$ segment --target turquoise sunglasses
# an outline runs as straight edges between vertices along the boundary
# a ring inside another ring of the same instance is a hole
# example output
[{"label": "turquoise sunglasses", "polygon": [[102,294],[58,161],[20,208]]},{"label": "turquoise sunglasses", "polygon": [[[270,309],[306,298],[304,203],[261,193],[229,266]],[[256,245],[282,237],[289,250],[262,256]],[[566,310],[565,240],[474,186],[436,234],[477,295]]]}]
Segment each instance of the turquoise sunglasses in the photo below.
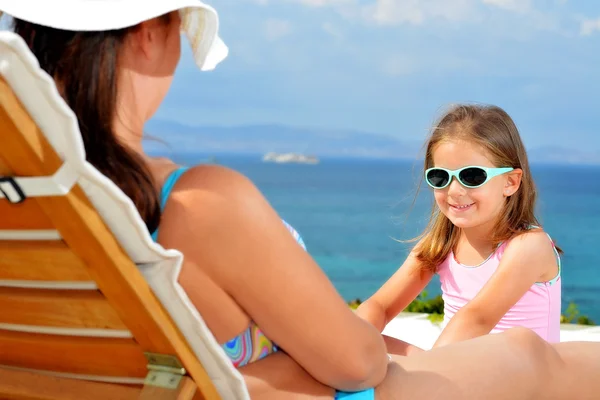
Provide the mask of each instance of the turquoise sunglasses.
[{"label": "turquoise sunglasses", "polygon": [[512,167],[496,168],[491,168],[476,166],[469,166],[456,170],[452,170],[436,167],[425,170],[425,179],[428,185],[435,189],[443,189],[449,185],[454,177],[466,188],[476,188],[480,187],[486,183],[492,178],[514,170]]}]

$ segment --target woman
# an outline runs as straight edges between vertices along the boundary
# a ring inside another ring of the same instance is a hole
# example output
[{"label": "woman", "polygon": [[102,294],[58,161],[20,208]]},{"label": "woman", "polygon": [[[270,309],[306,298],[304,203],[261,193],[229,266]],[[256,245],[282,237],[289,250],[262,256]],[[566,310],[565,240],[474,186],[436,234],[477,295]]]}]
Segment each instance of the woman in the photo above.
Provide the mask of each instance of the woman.
[{"label": "woman", "polygon": [[[193,44],[195,58],[201,69],[211,69],[227,54],[217,35],[217,13],[197,0],[146,0],[141,10],[139,0],[29,0],[0,0],[0,10],[14,17],[14,30],[23,37],[46,71],[53,76],[62,95],[77,115],[89,162],[117,184],[134,201],[149,230],[165,248],[176,248],[186,256],[179,282],[245,379],[253,399],[319,398],[376,399],[442,398],[447,399],[582,399],[595,397],[600,390],[600,343],[572,343],[550,346],[529,330],[517,329],[389,361],[382,337],[374,327],[352,313],[321,270],[296,241],[251,181],[236,172],[213,164],[182,169],[170,160],[151,158],[142,151],[143,126],[160,105],[169,88],[180,57],[180,30],[183,24]],[[200,39],[193,35],[193,27],[202,33]]]}]

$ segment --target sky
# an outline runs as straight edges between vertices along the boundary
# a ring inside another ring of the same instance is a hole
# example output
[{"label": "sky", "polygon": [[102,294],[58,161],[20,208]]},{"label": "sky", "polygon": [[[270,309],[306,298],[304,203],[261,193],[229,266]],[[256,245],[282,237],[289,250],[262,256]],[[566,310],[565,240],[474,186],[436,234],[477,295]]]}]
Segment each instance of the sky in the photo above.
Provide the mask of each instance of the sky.
[{"label": "sky", "polygon": [[229,57],[213,71],[201,72],[196,69],[186,44],[171,92],[155,117],[195,125],[285,124],[293,126],[356,130],[391,135],[404,139],[424,139],[429,127],[449,104],[460,102],[491,103],[504,108],[515,120],[527,145],[600,149],[599,91],[600,87],[600,2],[595,0],[243,0],[208,0],[220,13],[221,35],[230,48]]},{"label": "sky", "polygon": [[222,37],[230,49],[229,57],[213,71],[201,72],[196,68],[186,42],[171,91],[154,118],[198,126],[208,125],[229,126],[253,124],[280,124],[298,127],[352,130],[389,135],[406,140],[424,140],[431,125],[450,104],[464,102],[495,104],[505,109],[514,119],[526,144],[534,147],[559,146],[581,150],[600,151],[600,76],[600,1],[594,0],[206,0],[219,11]]}]

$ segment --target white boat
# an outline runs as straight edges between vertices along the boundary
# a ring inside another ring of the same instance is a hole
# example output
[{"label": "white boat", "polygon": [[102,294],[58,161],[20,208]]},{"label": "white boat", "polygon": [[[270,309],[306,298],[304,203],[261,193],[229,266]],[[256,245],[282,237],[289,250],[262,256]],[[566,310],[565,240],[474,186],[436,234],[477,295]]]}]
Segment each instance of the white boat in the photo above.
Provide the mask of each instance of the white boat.
[{"label": "white boat", "polygon": [[307,155],[296,153],[281,153],[269,152],[262,157],[263,162],[286,163],[312,164],[318,164],[320,161],[316,156],[312,155]]}]

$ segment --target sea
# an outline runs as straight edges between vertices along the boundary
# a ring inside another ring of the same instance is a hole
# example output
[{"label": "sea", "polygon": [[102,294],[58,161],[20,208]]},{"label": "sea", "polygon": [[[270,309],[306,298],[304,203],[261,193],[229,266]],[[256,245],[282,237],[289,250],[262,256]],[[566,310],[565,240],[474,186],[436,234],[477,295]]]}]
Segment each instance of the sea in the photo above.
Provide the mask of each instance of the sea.
[{"label": "sea", "polygon": [[[206,162],[216,162],[234,169],[246,175],[255,183],[278,213],[301,234],[310,253],[346,300],[365,299],[374,293],[401,265],[414,243],[410,241],[422,231],[428,221],[433,201],[431,192],[421,180],[421,161],[414,161],[323,158],[318,165],[296,164],[279,164],[262,162],[260,155],[221,155],[211,158],[203,154],[168,154],[174,160],[184,165]],[[544,228],[563,250],[563,311],[574,301],[580,313],[600,324],[600,166],[554,165],[535,165],[531,166],[538,192],[537,214]],[[439,280],[435,278],[426,289],[428,296],[432,297],[440,293]]]}]

